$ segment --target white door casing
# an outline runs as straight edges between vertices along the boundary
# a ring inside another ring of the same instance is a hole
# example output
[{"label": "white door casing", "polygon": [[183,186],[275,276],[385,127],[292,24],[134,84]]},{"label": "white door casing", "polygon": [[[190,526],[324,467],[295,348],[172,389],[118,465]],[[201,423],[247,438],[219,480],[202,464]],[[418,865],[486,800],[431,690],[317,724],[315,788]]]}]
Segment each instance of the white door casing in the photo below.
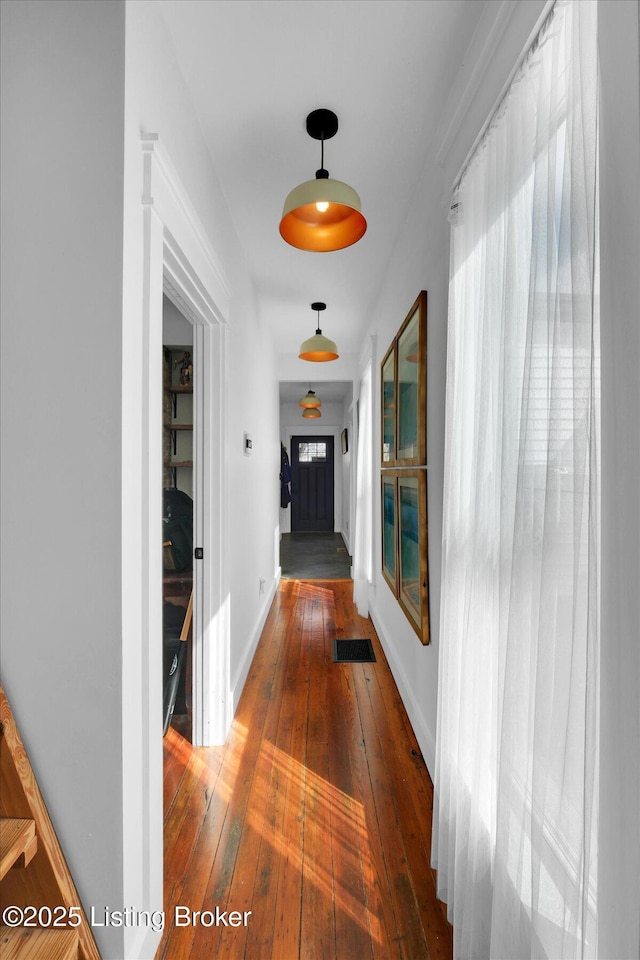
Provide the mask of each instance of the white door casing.
[{"label": "white door casing", "polygon": [[[224,743],[231,721],[229,686],[229,628],[227,576],[225,566],[227,531],[224,508],[226,490],[224,463],[226,408],[223,390],[229,291],[224,274],[203,228],[156,133],[142,135],[144,173],[143,204],[145,209],[144,292],[143,302],[148,313],[144,327],[149,349],[143,351],[146,363],[151,363],[162,335],[162,295],[163,291],[194,327],[194,545],[203,548],[203,560],[194,560],[193,699],[193,743],[201,747]],[[161,489],[162,460],[156,456],[148,466],[149,492]],[[156,527],[150,526],[149,557],[154,556]],[[149,578],[155,576],[149,563]],[[160,393],[156,405],[162,406]]]}]

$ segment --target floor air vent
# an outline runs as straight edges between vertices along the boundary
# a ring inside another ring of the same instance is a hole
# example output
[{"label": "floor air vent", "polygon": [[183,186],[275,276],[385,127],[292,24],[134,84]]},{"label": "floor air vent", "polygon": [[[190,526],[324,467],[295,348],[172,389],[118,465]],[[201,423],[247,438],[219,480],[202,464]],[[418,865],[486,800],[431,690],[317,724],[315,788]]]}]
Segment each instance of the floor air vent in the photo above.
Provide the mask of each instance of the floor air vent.
[{"label": "floor air vent", "polygon": [[360,639],[334,639],[333,644],[333,662],[375,662],[376,660],[371,642],[368,638]]}]

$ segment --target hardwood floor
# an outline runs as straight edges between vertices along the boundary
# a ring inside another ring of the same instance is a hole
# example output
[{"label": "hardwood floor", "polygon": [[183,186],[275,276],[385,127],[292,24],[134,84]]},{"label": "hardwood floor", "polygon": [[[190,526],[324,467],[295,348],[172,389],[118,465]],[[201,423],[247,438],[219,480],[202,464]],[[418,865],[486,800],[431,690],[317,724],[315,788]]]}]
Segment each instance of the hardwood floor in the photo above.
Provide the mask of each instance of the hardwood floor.
[{"label": "hardwood floor", "polygon": [[[452,937],[429,865],[433,787],[371,621],[359,617],[351,600],[352,581],[281,581],[249,674],[227,742],[221,748],[193,748],[172,729],[165,740],[165,909],[168,922],[155,960],[208,960],[222,957],[251,960],[359,960],[379,958],[451,960]],[[371,637],[378,662],[337,664],[332,661],[333,637]],[[174,926],[175,905],[205,913],[187,926]]]}]

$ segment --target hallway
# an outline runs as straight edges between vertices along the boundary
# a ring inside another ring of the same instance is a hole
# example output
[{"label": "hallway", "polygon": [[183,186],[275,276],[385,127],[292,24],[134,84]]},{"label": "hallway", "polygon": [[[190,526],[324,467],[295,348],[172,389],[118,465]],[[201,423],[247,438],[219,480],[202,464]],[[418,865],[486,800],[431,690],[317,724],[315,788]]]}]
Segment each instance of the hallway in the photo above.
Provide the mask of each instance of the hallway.
[{"label": "hallway", "polygon": [[[270,612],[225,746],[195,749],[171,729],[165,743],[165,909],[167,924],[156,960],[207,960],[212,957],[258,960],[305,958],[363,960],[367,957],[448,960],[452,952],[451,934],[429,865],[433,787],[371,621],[359,617],[351,600],[352,582],[282,581]],[[332,660],[332,637],[370,637],[377,662],[336,664]],[[176,904],[194,911],[213,911],[204,918],[214,925],[172,925]],[[238,926],[214,924],[215,909],[238,912]]]},{"label": "hallway", "polygon": [[289,580],[301,579],[308,580],[335,580],[350,579],[352,559],[347,550],[344,539],[340,533],[283,533],[280,543],[281,578]]}]

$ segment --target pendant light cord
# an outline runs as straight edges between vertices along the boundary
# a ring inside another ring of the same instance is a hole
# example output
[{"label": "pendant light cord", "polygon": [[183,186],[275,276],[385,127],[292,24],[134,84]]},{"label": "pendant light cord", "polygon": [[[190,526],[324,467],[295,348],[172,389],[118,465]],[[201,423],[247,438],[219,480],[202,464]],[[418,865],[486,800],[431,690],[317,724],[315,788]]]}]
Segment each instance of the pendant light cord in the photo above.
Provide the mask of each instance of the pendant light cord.
[{"label": "pendant light cord", "polygon": [[320,169],[316,171],[316,179],[329,179],[329,173],[324,167],[324,135],[322,135],[320,139],[321,139],[321,165]]}]

